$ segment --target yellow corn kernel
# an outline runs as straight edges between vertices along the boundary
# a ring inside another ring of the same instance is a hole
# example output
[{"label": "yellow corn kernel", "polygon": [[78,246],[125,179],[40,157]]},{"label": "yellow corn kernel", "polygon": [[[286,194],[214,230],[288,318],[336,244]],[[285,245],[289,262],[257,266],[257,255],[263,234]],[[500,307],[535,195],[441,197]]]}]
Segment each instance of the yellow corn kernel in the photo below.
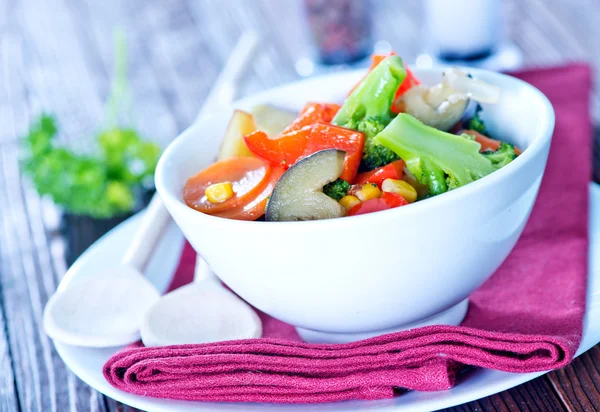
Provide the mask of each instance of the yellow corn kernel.
[{"label": "yellow corn kernel", "polygon": [[340,199],[339,204],[343,207],[348,211],[353,207],[356,205],[361,203],[361,201],[355,196],[351,195],[347,195]]},{"label": "yellow corn kernel", "polygon": [[223,202],[234,196],[233,186],[231,182],[223,182],[210,185],[205,190],[205,194],[209,202],[214,204]]},{"label": "yellow corn kernel", "polygon": [[356,191],[356,196],[360,201],[364,202],[364,201],[380,197],[382,193],[378,186],[371,183],[367,183],[362,185],[360,189]]},{"label": "yellow corn kernel", "polygon": [[390,179],[385,179],[382,184],[382,188],[384,192],[396,193],[402,196],[407,202],[411,203],[417,200],[417,193],[414,187],[408,183],[402,180]]}]

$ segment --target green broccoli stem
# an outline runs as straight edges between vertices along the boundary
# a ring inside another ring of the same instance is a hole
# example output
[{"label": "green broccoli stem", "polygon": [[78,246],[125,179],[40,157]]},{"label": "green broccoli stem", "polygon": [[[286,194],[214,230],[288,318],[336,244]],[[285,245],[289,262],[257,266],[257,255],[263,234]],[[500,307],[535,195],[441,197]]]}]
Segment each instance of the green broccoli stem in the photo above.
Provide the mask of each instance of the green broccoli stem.
[{"label": "green broccoli stem", "polygon": [[401,59],[397,56],[391,56],[385,59],[368,74],[348,97],[332,121],[332,124],[360,131],[365,134],[366,140],[361,163],[360,170],[371,170],[397,160],[397,156],[390,150],[372,143],[371,139],[388,125],[392,118],[391,107],[397,90],[406,77],[406,71]]},{"label": "green broccoli stem", "polygon": [[377,118],[382,122],[387,124],[391,118],[391,114],[390,109],[394,99],[396,92],[406,76],[406,70],[400,57],[396,56],[390,56],[385,59],[373,69],[348,97],[332,121],[332,124],[344,127],[355,128],[360,121],[366,118]]},{"label": "green broccoli stem", "polygon": [[446,192],[448,188],[446,180],[445,172],[440,168],[433,163],[425,159],[421,159],[422,161],[422,170],[423,176],[422,183],[428,184],[430,195],[437,195]]},{"label": "green broccoli stem", "polygon": [[375,143],[383,146],[393,151],[405,161],[408,169],[421,183],[429,185],[432,194],[439,194],[447,190],[448,184],[443,182],[444,174],[447,174],[452,188],[460,187],[489,174],[496,170],[491,161],[479,153],[481,145],[474,141],[427,126],[410,115],[401,113],[381,132],[373,138]]}]

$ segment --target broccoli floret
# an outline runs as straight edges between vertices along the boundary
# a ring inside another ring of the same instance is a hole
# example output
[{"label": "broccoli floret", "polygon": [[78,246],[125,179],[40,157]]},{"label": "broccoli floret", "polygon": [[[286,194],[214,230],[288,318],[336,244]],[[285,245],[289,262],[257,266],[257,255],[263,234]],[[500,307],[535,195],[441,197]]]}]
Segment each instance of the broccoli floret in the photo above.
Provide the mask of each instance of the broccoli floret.
[{"label": "broccoli floret", "polygon": [[360,168],[361,171],[369,171],[383,166],[391,162],[399,159],[399,157],[392,151],[380,145],[374,143],[372,138],[384,129],[387,124],[384,124],[376,119],[368,118],[361,121],[358,125],[357,129],[365,134],[366,138]]},{"label": "broccoli floret", "polygon": [[486,151],[481,154],[491,161],[494,167],[498,169],[503,167],[515,159],[516,159],[517,155],[515,151],[514,146],[508,143],[502,142],[499,147],[496,151]]},{"label": "broccoli floret", "polygon": [[401,59],[397,56],[390,56],[377,65],[355,89],[346,100],[332,121],[332,124],[360,131],[365,134],[365,145],[360,170],[371,170],[389,163],[398,159],[397,155],[391,151],[374,143],[372,139],[388,125],[392,119],[391,106],[398,88],[406,76],[406,71]]},{"label": "broccoli floret", "polygon": [[427,126],[410,115],[401,113],[380,133],[374,137],[375,143],[380,144],[392,150],[404,160],[408,169],[422,184],[427,184],[432,195],[440,194],[448,190],[460,187],[487,175],[498,169],[493,164],[491,160],[479,153],[480,146],[477,142]]},{"label": "broccoli floret", "polygon": [[384,123],[381,118],[373,117],[365,118],[357,122],[356,129],[361,132],[365,134],[366,137],[372,138],[379,133],[389,124],[389,120]]},{"label": "broccoli floret", "polygon": [[323,188],[323,193],[337,201],[338,201],[346,195],[351,186],[347,181],[338,178],[338,179],[325,185]]},{"label": "broccoli floret", "polygon": [[376,169],[399,159],[399,157],[392,151],[380,145],[373,142],[373,139],[367,139],[363,150],[363,154],[359,170],[362,171],[368,171]]},{"label": "broccoli floret", "polygon": [[482,134],[487,135],[486,127],[482,119],[481,120],[480,112],[484,109],[479,105],[478,104],[475,110],[475,114],[472,119],[468,121],[466,125],[468,130],[469,129],[474,130]]}]

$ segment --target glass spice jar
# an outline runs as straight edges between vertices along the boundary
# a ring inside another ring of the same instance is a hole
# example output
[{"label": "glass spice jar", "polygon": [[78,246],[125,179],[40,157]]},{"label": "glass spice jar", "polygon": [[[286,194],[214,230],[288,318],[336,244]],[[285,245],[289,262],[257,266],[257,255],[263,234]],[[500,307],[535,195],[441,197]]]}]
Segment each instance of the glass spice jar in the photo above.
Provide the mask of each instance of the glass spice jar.
[{"label": "glass spice jar", "polygon": [[372,35],[372,13],[368,0],[305,0],[305,6],[309,24],[315,44],[319,63],[327,65],[350,64],[364,59],[371,53],[373,40]]}]

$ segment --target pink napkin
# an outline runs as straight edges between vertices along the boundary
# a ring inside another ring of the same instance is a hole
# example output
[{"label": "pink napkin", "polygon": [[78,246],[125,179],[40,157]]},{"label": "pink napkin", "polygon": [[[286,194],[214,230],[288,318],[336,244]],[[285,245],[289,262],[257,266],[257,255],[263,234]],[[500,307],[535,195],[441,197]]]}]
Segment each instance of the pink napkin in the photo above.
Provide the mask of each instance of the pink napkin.
[{"label": "pink napkin", "polygon": [[[302,343],[293,328],[262,313],[265,338],[248,340],[154,348],[128,348],[113,356],[104,367],[105,378],[115,387],[134,394],[163,398],[201,401],[305,403],[328,402],[352,399],[376,399],[393,397],[399,388],[426,391],[449,390],[455,383],[455,374],[467,365],[513,372],[541,371],[563,367],[571,361],[580,342],[585,304],[587,265],[588,184],[591,174],[591,124],[589,116],[590,69],[583,64],[549,69],[521,72],[514,75],[534,84],[550,98],[557,115],[556,127],[545,177],[533,213],[517,246],[503,265],[484,285],[471,296],[468,314],[461,327],[433,326],[385,335],[353,343],[332,345]],[[172,286],[180,286],[192,280],[195,254],[188,244],[183,255]]]}]

